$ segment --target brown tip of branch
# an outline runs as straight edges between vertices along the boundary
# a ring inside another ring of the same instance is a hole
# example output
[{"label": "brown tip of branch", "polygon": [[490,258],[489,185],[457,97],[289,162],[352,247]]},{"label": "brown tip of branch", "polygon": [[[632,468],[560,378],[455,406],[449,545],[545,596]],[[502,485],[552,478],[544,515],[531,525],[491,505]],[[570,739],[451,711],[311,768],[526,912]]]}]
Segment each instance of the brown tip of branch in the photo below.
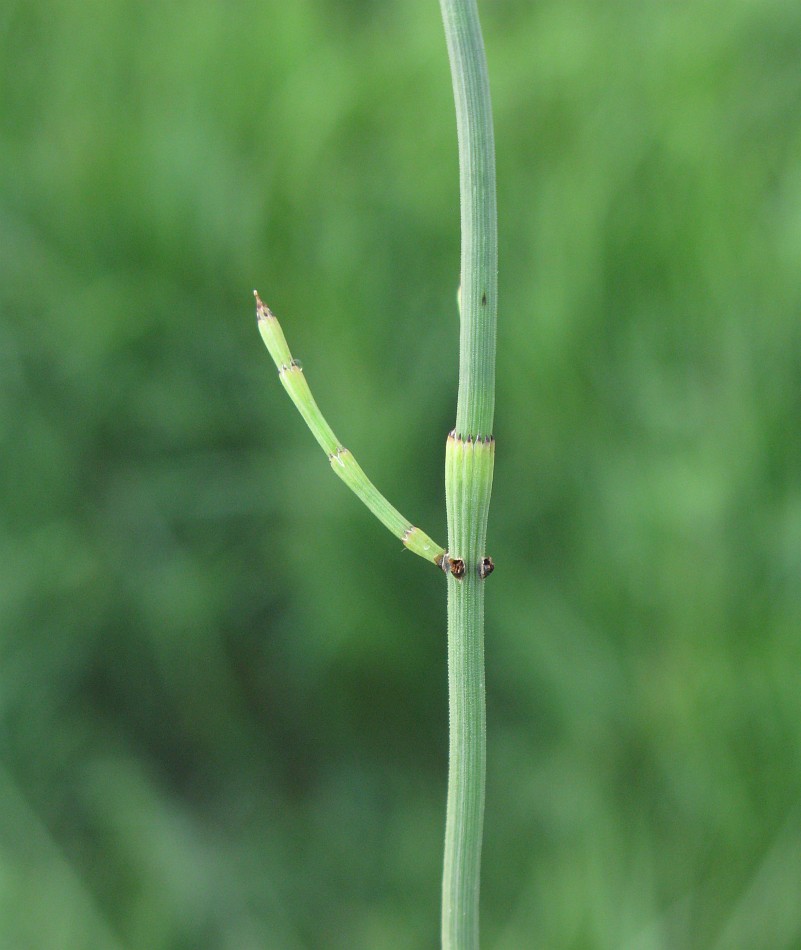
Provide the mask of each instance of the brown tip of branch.
[{"label": "brown tip of branch", "polygon": [[253,292],[256,302],[257,321],[265,320],[274,316],[268,307],[264,304],[259,295],[257,290],[255,288]]}]

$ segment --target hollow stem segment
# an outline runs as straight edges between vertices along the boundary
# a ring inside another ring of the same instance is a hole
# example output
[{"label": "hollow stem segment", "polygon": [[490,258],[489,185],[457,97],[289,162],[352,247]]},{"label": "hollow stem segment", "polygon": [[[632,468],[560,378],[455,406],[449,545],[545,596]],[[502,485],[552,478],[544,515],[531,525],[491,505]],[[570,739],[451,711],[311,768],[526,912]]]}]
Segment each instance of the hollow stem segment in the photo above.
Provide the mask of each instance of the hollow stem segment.
[{"label": "hollow stem segment", "polygon": [[377,489],[349,451],[340,443],[322,414],[310,390],[299,361],[293,359],[281,327],[276,317],[255,292],[258,328],[265,344],[278,369],[281,382],[320,446],[328,457],[333,470],[392,534],[399,538],[408,550],[442,567],[445,562],[446,551],[421,530],[406,520]]}]

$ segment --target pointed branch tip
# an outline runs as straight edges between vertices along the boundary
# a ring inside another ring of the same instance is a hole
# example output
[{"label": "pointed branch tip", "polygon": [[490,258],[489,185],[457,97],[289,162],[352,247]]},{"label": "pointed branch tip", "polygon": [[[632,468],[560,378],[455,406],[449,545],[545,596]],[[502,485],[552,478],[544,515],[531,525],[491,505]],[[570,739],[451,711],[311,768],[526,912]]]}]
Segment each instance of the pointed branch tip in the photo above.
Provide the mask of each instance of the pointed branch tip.
[{"label": "pointed branch tip", "polygon": [[264,304],[259,295],[257,290],[254,289],[253,293],[256,301],[257,319],[258,320],[266,319],[273,316],[273,315],[269,308]]}]

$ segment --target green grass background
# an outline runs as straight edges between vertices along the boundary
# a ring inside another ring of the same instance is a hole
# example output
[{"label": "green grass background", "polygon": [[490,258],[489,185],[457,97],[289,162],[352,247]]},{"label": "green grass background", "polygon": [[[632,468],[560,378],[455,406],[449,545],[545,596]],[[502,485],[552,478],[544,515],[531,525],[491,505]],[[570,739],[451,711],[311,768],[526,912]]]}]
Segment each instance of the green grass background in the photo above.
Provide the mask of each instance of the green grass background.
[{"label": "green grass background", "polygon": [[[275,309],[333,428],[395,505],[437,539],[445,539],[442,457],[454,416],[457,367],[458,185],[450,78],[436,1],[7,0],[0,7],[0,940],[2,950],[257,950],[436,947],[447,743],[444,580],[389,537],[337,480],[283,392],[255,328],[252,287]],[[484,0],[482,7],[496,115],[501,260],[496,477],[489,546],[498,568],[488,587],[487,658],[489,749],[482,905],[483,946],[497,950],[776,950],[801,946],[801,6],[783,0],[586,0]]]}]

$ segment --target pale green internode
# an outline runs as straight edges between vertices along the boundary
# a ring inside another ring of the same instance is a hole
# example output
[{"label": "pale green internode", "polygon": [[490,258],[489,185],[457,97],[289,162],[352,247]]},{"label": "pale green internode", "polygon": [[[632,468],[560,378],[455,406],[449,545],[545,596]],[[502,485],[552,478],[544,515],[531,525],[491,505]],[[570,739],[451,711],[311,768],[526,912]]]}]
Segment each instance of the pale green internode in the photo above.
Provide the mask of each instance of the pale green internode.
[{"label": "pale green internode", "polygon": [[492,490],[495,452],[495,439],[491,436],[464,439],[454,431],[449,434],[446,446],[446,500],[449,523],[452,527],[449,543],[450,558],[465,560],[466,570],[476,570],[482,578],[492,571],[491,561],[486,554],[485,548],[488,510]]},{"label": "pale green internode", "polygon": [[254,291],[256,300],[258,329],[278,370],[281,382],[320,446],[328,457],[333,470],[392,534],[399,538],[407,549],[440,567],[447,565],[446,551],[421,530],[405,519],[378,490],[349,451],[339,441],[323,416],[310,390],[300,363],[293,358],[277,318]]}]

